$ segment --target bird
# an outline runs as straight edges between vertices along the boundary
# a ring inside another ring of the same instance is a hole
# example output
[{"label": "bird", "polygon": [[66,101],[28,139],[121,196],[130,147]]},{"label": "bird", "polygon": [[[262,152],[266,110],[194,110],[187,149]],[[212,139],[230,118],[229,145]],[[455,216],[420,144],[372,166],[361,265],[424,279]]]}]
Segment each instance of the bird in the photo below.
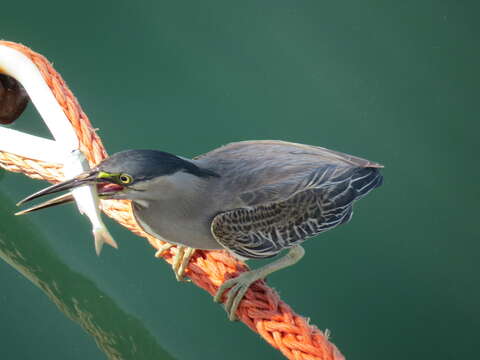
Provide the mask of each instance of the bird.
[{"label": "bird", "polygon": [[[223,282],[214,297],[217,302],[224,300],[224,306],[230,320],[235,320],[239,304],[252,283],[299,261],[304,256],[303,241],[345,223],[351,219],[354,203],[382,184],[381,164],[358,157],[320,147],[277,140],[254,140],[231,143],[191,159],[156,150],[126,150],[113,154],[93,168],[70,180],[51,186],[28,197],[19,203],[23,203],[45,195],[72,189],[85,184],[97,184],[99,197],[103,199],[130,199],[134,217],[142,229],[150,235],[186,250],[177,252],[185,256],[175,270],[179,280],[194,249],[213,250],[226,250],[241,260],[274,258],[285,249],[286,254],[255,270],[250,270]],[[52,206],[52,201],[48,201],[46,206]],[[60,202],[67,202],[63,196]]]}]

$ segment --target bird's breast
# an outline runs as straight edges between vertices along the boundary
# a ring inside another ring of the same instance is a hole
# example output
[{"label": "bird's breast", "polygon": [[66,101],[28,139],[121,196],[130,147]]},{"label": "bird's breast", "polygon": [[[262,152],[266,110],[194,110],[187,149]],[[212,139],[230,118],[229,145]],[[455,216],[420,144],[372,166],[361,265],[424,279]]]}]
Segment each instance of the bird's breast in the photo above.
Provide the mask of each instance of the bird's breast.
[{"label": "bird's breast", "polygon": [[153,201],[140,203],[133,201],[132,206],[134,215],[138,223],[146,233],[161,240],[180,245],[200,249],[206,249],[210,250],[223,248],[214,238],[210,230],[211,217],[208,211],[201,212],[201,209],[195,209],[179,201],[169,203],[169,201]]}]

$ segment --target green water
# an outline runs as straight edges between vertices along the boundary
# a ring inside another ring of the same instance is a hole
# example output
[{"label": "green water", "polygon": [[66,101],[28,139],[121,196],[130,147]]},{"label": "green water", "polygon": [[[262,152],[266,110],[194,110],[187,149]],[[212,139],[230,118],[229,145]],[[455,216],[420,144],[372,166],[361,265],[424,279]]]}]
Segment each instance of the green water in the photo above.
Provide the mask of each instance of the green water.
[{"label": "green water", "polygon": [[[384,163],[385,185],[357,204],[352,222],[305,243],[307,254],[298,265],[270,276],[269,282],[296,311],[309,317],[314,324],[331,330],[332,340],[349,359],[447,359],[474,358],[480,321],[478,200],[478,150],[479,38],[478,5],[472,1],[426,1],[380,2],[370,0],[330,2],[309,1],[97,2],[8,2],[0,8],[0,38],[21,42],[48,57],[63,75],[93,122],[110,154],[126,148],[155,148],[191,157],[232,141],[251,139],[279,139],[324,146]],[[15,202],[46,184],[19,175],[0,171],[0,304],[0,359],[9,359],[233,359],[282,359],[281,355],[243,325],[227,321],[224,311],[203,291],[190,284],[177,283],[167,264],[154,258],[154,251],[147,243],[108,219],[107,223],[120,247],[119,251],[106,248],[99,259],[95,255],[89,224],[72,206],[14,218]],[[12,128],[48,135],[32,106]]]}]

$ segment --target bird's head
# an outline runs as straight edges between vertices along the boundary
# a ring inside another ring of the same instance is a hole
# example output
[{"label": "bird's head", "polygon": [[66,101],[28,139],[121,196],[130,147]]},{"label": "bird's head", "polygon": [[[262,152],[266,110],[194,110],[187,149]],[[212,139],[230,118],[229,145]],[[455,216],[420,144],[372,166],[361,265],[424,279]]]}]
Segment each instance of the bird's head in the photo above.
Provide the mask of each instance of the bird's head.
[{"label": "bird's head", "polygon": [[[99,197],[103,199],[116,199],[147,200],[166,194],[181,182],[185,177],[200,178],[219,177],[213,171],[199,167],[192,162],[168,153],[154,150],[127,150],[115,154],[104,160],[94,168],[66,181],[56,184],[35,193],[20,201],[17,206],[43,196],[67,190],[71,190],[83,185],[96,184]],[[63,196],[59,202],[46,201],[45,206],[37,205],[34,210],[55,205],[73,200],[72,196],[68,197]]]}]

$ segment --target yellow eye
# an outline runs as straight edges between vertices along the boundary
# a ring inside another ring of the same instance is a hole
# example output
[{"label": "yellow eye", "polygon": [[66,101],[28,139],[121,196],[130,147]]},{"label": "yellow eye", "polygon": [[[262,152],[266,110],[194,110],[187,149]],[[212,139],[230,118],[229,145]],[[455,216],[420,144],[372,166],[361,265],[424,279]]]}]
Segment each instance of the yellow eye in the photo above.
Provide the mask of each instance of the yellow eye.
[{"label": "yellow eye", "polygon": [[133,182],[133,178],[130,175],[126,174],[120,174],[119,177],[120,182],[123,184],[127,185]]}]

